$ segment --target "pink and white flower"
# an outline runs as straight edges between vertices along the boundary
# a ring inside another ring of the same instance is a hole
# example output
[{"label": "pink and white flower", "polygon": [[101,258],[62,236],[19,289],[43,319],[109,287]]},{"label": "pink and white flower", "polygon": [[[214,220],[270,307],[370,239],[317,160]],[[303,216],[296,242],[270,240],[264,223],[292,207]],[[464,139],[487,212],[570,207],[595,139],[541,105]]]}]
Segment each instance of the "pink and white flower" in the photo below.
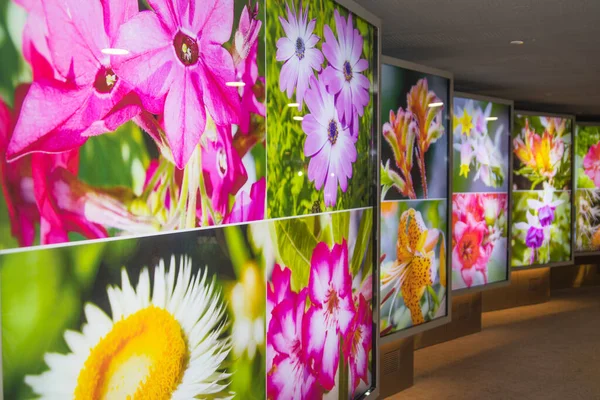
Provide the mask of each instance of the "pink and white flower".
[{"label": "pink and white flower", "polygon": [[313,34],[316,23],[315,19],[308,21],[308,4],[304,10],[301,1],[299,12],[290,8],[286,2],[287,20],[280,16],[279,18],[286,35],[277,41],[277,47],[276,60],[284,62],[279,79],[280,90],[286,92],[287,96],[291,98],[295,87],[296,91],[296,101],[298,105],[298,110],[302,109],[305,94],[309,86],[309,80],[313,75],[313,71],[321,72],[321,65],[324,61],[323,54],[315,46],[321,38]]},{"label": "pink and white flower", "polygon": [[318,244],[313,253],[311,260],[311,270],[309,280],[309,297],[313,305],[307,312],[307,320],[303,329],[303,338],[308,356],[314,364],[320,384],[329,391],[334,387],[336,374],[338,369],[340,353],[340,337],[348,335],[355,312],[355,308],[352,296],[352,280],[349,269],[347,244],[345,240],[341,244],[337,244],[330,250],[326,244],[322,242]]},{"label": "pink and white flower", "polygon": [[267,356],[268,360],[272,358],[272,365],[267,372],[267,394],[269,399],[276,400],[303,399],[321,399],[323,393],[319,386],[315,372],[306,356],[306,349],[307,343],[302,332],[307,323],[306,318],[309,316],[305,314],[307,292],[306,288],[298,293],[289,293],[271,310],[267,339],[269,345],[273,352],[273,357]]},{"label": "pink and white flower", "polygon": [[307,135],[304,146],[304,155],[311,158],[309,163],[308,172],[309,179],[315,183],[315,187],[318,191],[324,186],[325,206],[336,206],[338,182],[343,193],[347,190],[349,180],[353,175],[352,164],[357,160],[357,152],[349,130],[341,121],[332,95],[328,93],[323,82],[311,76],[311,85],[306,95],[306,101],[310,114],[306,115],[302,123],[303,130]]},{"label": "pink and white flower", "polygon": [[129,50],[129,55],[120,57],[114,65],[115,71],[122,79],[135,87],[146,109],[155,114],[164,114],[164,125],[167,139],[176,165],[180,168],[184,167],[198,144],[207,122],[206,109],[217,125],[237,124],[240,105],[238,90],[225,84],[236,80],[236,76],[232,55],[221,45],[230,39],[233,23],[233,0],[204,0],[201,6],[196,2],[169,0],[148,0],[149,5],[155,10],[138,13],[120,28],[115,47]]},{"label": "pink and white flower", "polygon": [[350,377],[350,388],[353,394],[357,389],[361,380],[368,385],[369,381],[368,366],[369,368],[369,357],[372,347],[372,325],[373,327],[372,312],[370,306],[366,299],[359,294],[357,304],[357,311],[353,320],[347,336],[344,340],[344,355],[349,365]]},{"label": "pink and white flower", "polygon": [[594,183],[596,187],[600,188],[600,142],[590,147],[588,152],[585,156],[583,160],[583,166],[585,173]]},{"label": "pink and white flower", "polygon": [[237,196],[231,212],[225,217],[224,224],[256,221],[264,219],[265,209],[266,187],[266,180],[262,178],[253,184],[249,194],[244,191],[240,192]]},{"label": "pink and white flower", "polygon": [[334,15],[338,39],[336,39],[330,27],[325,24],[324,31],[325,41],[323,45],[323,53],[330,64],[323,73],[322,78],[326,85],[329,92],[336,96],[336,108],[343,123],[350,128],[354,140],[358,139],[359,127],[358,118],[363,116],[364,110],[370,100],[369,92],[370,86],[369,78],[360,73],[368,69],[369,65],[367,59],[361,58],[363,47],[363,39],[358,30],[354,28],[352,16],[350,13],[346,21],[336,8]]},{"label": "pink and white flower", "polygon": [[[140,110],[137,97],[131,92],[132,88],[120,79],[113,69],[113,59],[108,55],[101,53],[103,49],[113,47],[117,29],[120,25],[137,12],[137,0],[86,1],[68,0],[46,0],[42,3],[48,35],[43,32],[30,33],[35,41],[47,42],[51,64],[58,79],[45,78],[34,81],[25,100],[7,151],[7,157],[12,160],[32,152],[56,153],[75,149],[84,143],[88,137],[111,131],[138,114]],[[40,10],[34,7],[32,14],[34,21]],[[31,53],[30,60],[38,60]],[[38,50],[42,56],[46,49]],[[44,30],[43,24],[38,28]]]}]

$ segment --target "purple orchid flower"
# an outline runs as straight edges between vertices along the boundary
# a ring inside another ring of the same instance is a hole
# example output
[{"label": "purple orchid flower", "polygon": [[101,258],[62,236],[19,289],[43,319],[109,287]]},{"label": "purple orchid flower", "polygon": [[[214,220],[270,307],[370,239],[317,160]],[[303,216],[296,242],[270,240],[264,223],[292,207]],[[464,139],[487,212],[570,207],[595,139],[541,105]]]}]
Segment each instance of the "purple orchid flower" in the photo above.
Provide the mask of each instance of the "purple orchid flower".
[{"label": "purple orchid flower", "polygon": [[206,0],[201,3],[170,0],[148,0],[154,11],[144,11],[133,17],[120,28],[115,47],[129,50],[129,55],[119,58],[114,67],[117,75],[135,87],[146,109],[155,114],[164,114],[164,124],[166,136],[173,155],[174,162],[179,169],[184,167],[194,151],[206,126],[206,109],[217,125],[238,124],[240,101],[236,88],[226,85],[236,79],[232,55],[221,45],[230,39],[233,23],[233,0]]},{"label": "purple orchid flower", "polygon": [[534,226],[531,226],[528,230],[526,236],[526,244],[529,248],[536,249],[541,247],[543,243],[544,239],[544,230]]},{"label": "purple orchid flower", "polygon": [[369,79],[361,73],[367,69],[369,65],[367,59],[362,59],[363,39],[358,30],[354,28],[351,13],[346,21],[335,9],[334,14],[339,41],[334,35],[330,27],[325,24],[324,31],[325,41],[323,45],[323,53],[330,64],[325,70],[322,77],[330,93],[336,96],[336,107],[342,122],[351,129],[353,139],[357,141],[359,130],[359,124],[358,117],[363,115],[364,109],[370,101],[369,91],[370,87]]},{"label": "purple orchid flower", "polygon": [[343,192],[347,191],[348,181],[353,175],[352,164],[356,161],[357,152],[349,130],[340,120],[339,115],[334,103],[334,96],[327,92],[323,82],[311,76],[310,88],[306,94],[306,103],[311,113],[305,116],[302,125],[303,130],[307,135],[304,146],[304,155],[311,158],[309,163],[308,172],[309,179],[315,183],[317,191],[324,187],[325,206],[335,206],[337,199],[337,191],[338,183]]},{"label": "purple orchid flower", "polygon": [[300,1],[299,14],[286,3],[287,20],[280,16],[279,18],[286,35],[277,41],[276,61],[285,61],[280,73],[280,90],[286,92],[288,98],[292,98],[292,93],[296,88],[296,101],[298,105],[298,110],[302,109],[304,98],[309,86],[309,80],[313,75],[313,71],[321,72],[321,65],[324,61],[323,54],[315,46],[321,38],[313,34],[315,28],[316,20],[308,21],[308,4],[304,10],[303,5]]},{"label": "purple orchid flower", "polygon": [[307,345],[307,354],[313,362],[317,371],[320,384],[327,390],[331,390],[335,384],[335,378],[339,364],[340,350],[340,337],[348,334],[353,319],[355,315],[355,308],[352,296],[352,279],[349,271],[347,242],[344,240],[341,245],[337,244],[330,250],[326,244],[322,242],[318,244],[313,253],[311,260],[311,268],[309,280],[309,297],[314,306],[309,309],[306,316],[307,321],[303,328],[303,340]]},{"label": "purple orchid flower", "polygon": [[[47,37],[42,23],[32,34],[30,42],[40,42],[39,52],[42,56],[37,58],[30,53],[30,63],[43,58],[45,40],[54,72],[61,79],[50,79],[45,72],[40,74],[46,78],[34,81],[25,100],[7,151],[9,161],[31,152],[57,153],[74,149],[83,144],[88,137],[113,130],[140,112],[139,100],[131,91],[131,87],[123,82],[113,69],[111,56],[102,53],[103,49],[112,47],[118,26],[137,12],[137,0],[80,1],[76,0],[46,0],[42,3],[46,23]],[[40,11],[36,7],[32,13],[34,20]],[[33,69],[36,76],[37,65],[33,65]]]}]

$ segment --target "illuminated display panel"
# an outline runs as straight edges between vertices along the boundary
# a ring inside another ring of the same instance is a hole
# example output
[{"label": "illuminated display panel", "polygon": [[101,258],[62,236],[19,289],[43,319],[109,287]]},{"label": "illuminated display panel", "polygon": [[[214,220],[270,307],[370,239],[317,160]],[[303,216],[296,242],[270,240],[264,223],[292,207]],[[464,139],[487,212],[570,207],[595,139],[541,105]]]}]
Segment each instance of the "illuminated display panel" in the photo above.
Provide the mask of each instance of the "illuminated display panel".
[{"label": "illuminated display panel", "polygon": [[512,136],[513,168],[512,249],[512,267],[521,267],[549,266],[572,263],[573,256],[572,247],[572,181],[573,118],[549,115],[538,115],[516,112]]},{"label": "illuminated display panel", "polygon": [[490,286],[500,282],[507,282],[509,275],[508,228],[510,139],[512,103],[498,100],[473,97],[466,95],[455,95],[453,102],[454,113],[453,120],[453,171],[452,262],[452,289],[456,290]]},{"label": "illuminated display panel", "polygon": [[183,2],[172,0],[88,0],[57,0],[31,1],[9,0],[11,33],[3,38],[12,58],[0,67],[0,184],[0,248],[3,398],[57,397],[62,398],[183,398],[302,399],[375,397],[378,328],[376,295],[379,266],[375,247],[378,221],[377,152],[380,21],[350,1],[196,0]]},{"label": "illuminated display panel", "polygon": [[575,222],[576,229],[575,242],[575,248],[576,254],[587,254],[600,252],[600,124],[588,124],[578,123],[576,128],[575,145],[575,188],[575,211],[576,215]]},{"label": "illuminated display panel", "polygon": [[380,312],[382,337],[391,338],[409,334],[417,329],[425,329],[446,322],[449,289],[447,284],[449,215],[449,152],[452,134],[450,130],[449,115],[452,84],[451,74],[426,69],[386,57],[382,69],[381,119],[382,123],[381,158],[381,235]]}]

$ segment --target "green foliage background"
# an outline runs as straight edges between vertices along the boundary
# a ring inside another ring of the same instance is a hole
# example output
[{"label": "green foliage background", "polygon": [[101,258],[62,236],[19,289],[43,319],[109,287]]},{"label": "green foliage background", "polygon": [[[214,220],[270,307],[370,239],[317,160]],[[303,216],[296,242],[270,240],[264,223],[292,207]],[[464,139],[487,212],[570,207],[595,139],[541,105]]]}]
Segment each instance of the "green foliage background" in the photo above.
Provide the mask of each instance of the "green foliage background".
[{"label": "green foliage background", "polygon": [[[266,0],[266,21],[267,37],[266,41],[267,67],[267,146],[268,173],[267,190],[267,218],[273,218],[308,214],[325,211],[323,189],[317,191],[313,182],[309,181],[307,172],[309,159],[304,157],[303,148],[306,135],[302,129],[301,122],[293,120],[293,116],[301,116],[309,113],[305,104],[302,111],[286,106],[290,103],[295,103],[295,92],[290,100],[279,88],[279,77],[283,62],[276,62],[275,55],[277,50],[276,43],[278,39],[285,36],[279,17],[287,18],[285,0]],[[374,114],[374,87],[371,91],[371,99],[361,119],[359,136],[356,146],[358,155],[357,160],[353,165],[353,175],[349,182],[347,191],[344,193],[338,188],[337,204],[332,209],[339,210],[369,206],[372,201],[370,186],[374,176],[370,151],[373,147],[373,136],[376,128]],[[316,19],[315,34],[321,38],[316,48],[322,49],[324,24],[328,24],[337,36],[334,18],[334,9],[338,9],[341,15],[347,17],[348,11],[343,7],[335,6],[333,1],[323,0],[303,1],[304,6],[308,6],[308,20]],[[364,37],[363,55],[369,62],[369,67],[364,73],[373,84],[375,62],[374,28],[360,18],[353,16],[354,25]],[[298,11],[301,1],[294,0],[287,2]]]},{"label": "green foliage background", "polygon": [[[555,219],[552,225],[550,242],[548,246],[543,246],[538,249],[538,253],[534,258],[533,264],[559,262],[565,262],[570,260],[571,256],[571,191],[556,192],[553,201],[559,199],[565,201],[555,209]],[[528,199],[539,199],[542,195],[542,191],[524,191],[522,192],[513,192],[512,235],[512,259],[511,263],[513,267],[525,267],[531,265],[531,249],[528,248],[525,241],[527,232],[514,228],[515,224],[521,222],[527,222],[527,213],[530,209],[527,203]]]}]

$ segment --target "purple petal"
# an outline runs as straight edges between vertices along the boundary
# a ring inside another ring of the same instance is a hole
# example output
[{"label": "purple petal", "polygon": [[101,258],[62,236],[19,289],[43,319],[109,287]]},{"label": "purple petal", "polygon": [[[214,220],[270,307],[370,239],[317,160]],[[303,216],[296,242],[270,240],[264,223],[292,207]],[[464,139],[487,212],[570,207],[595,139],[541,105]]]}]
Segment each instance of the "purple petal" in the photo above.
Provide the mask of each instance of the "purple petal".
[{"label": "purple petal", "polygon": [[295,46],[288,37],[282,37],[277,42],[277,46],[276,61],[285,61],[291,58],[295,53]]},{"label": "purple petal", "polygon": [[331,173],[326,177],[324,193],[325,203],[326,207],[332,207],[336,205],[337,199],[337,184],[338,179],[336,175],[331,175]]},{"label": "purple petal", "polygon": [[311,157],[322,149],[328,139],[325,128],[320,125],[313,116],[314,115],[310,114],[303,118],[302,125],[303,130],[307,135],[304,146],[304,155],[307,157]]},{"label": "purple petal", "polygon": [[325,142],[325,144],[323,148],[310,159],[308,170],[308,176],[310,181],[314,181],[315,187],[318,191],[322,188],[324,183],[328,176],[329,170],[329,162],[330,158],[331,146],[329,142]]}]

